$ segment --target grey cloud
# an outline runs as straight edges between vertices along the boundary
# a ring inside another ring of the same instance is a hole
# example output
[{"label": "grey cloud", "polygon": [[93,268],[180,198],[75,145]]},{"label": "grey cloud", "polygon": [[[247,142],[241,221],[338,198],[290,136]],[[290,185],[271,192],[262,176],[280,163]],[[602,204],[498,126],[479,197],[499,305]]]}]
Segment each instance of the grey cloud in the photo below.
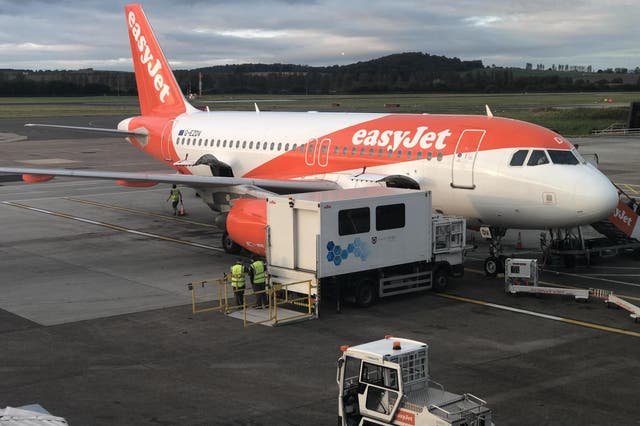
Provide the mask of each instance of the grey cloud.
[{"label": "grey cloud", "polygon": [[[514,0],[509,2],[493,0],[478,1],[412,0],[383,1],[379,0],[243,0],[185,1],[155,0],[143,2],[143,7],[169,60],[181,68],[190,68],[228,62],[274,62],[331,65],[370,59],[391,53],[414,51],[471,59],[481,59],[487,64],[522,66],[527,62],[551,64],[559,62],[598,67],[634,67],[640,64],[640,50],[634,37],[640,13],[631,0],[599,1]],[[59,68],[61,64],[77,68],[91,66],[102,69],[132,69],[131,62],[121,60],[130,56],[123,1],[80,0],[24,0],[19,2],[0,0],[0,68]],[[44,50],[20,48],[25,43],[51,47]],[[245,38],[253,33],[256,38]]]}]

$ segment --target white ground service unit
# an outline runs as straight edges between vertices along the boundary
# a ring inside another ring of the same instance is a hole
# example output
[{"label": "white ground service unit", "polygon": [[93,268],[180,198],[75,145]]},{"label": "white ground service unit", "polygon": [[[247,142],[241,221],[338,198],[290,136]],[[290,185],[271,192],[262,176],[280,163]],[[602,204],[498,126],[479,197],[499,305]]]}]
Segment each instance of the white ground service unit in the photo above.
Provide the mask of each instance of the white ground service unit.
[{"label": "white ground service unit", "polygon": [[[344,297],[353,297],[360,306],[369,306],[376,298],[434,288],[441,290],[446,287],[448,275],[461,275],[465,237],[465,221],[460,217],[432,216],[430,192],[396,188],[368,187],[361,188],[269,197],[267,204],[267,261],[272,283],[287,283],[311,280],[316,293],[315,300],[333,292],[339,301]],[[300,293],[306,293],[305,286],[301,284]]]},{"label": "white ground service unit", "polygon": [[567,296],[573,296],[577,300],[586,301],[589,297],[589,290],[585,289],[549,287],[538,285],[538,280],[537,259],[517,259],[507,258],[505,261],[505,292],[512,294],[521,293],[544,294],[551,294]]},{"label": "white ground service unit", "polygon": [[444,390],[441,385],[429,379],[428,344],[403,338],[387,337],[386,338],[352,347],[342,347],[343,353],[338,360],[337,379],[339,390],[338,408],[339,420],[338,424],[344,426],[372,424],[388,425],[441,426],[449,425],[468,426],[491,426],[491,412],[484,401],[470,394],[457,395]]}]

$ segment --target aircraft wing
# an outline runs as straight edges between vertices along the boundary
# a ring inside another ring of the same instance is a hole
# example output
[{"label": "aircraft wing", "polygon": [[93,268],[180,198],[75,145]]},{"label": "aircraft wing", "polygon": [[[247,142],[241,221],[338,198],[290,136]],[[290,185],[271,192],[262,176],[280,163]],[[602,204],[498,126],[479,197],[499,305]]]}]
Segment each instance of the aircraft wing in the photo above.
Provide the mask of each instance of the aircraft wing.
[{"label": "aircraft wing", "polygon": [[338,189],[337,183],[320,180],[298,180],[294,179],[288,180],[241,178],[236,177],[202,176],[179,174],[145,173],[140,173],[93,170],[24,168],[20,167],[0,167],[0,173],[46,176],[62,176],[114,180],[120,180],[130,182],[150,182],[180,184],[205,188],[245,185],[253,186],[279,193],[320,191]]},{"label": "aircraft wing", "polygon": [[145,130],[129,131],[125,130],[106,128],[86,127],[72,126],[62,125],[42,124],[28,123],[23,126],[28,127],[40,128],[59,129],[81,131],[89,132],[94,133],[99,133],[115,135],[122,136],[133,136],[144,137],[148,136],[148,132]]}]

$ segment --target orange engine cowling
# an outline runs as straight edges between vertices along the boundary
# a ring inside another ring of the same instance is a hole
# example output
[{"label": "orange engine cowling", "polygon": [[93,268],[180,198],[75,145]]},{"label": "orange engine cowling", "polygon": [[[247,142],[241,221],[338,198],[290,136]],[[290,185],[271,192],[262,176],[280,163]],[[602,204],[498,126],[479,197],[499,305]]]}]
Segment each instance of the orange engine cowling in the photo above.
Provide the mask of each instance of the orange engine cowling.
[{"label": "orange engine cowling", "polygon": [[262,256],[265,256],[266,230],[266,200],[262,199],[236,199],[227,216],[226,223],[226,229],[231,240],[252,252]]},{"label": "orange engine cowling", "polygon": [[127,187],[150,187],[154,186],[158,184],[158,182],[154,181],[138,181],[122,180],[118,180],[115,182],[119,185]]},{"label": "orange engine cowling", "polygon": [[51,175],[43,175],[27,174],[23,174],[22,176],[22,180],[29,183],[39,183],[46,182],[51,180],[55,177]]}]

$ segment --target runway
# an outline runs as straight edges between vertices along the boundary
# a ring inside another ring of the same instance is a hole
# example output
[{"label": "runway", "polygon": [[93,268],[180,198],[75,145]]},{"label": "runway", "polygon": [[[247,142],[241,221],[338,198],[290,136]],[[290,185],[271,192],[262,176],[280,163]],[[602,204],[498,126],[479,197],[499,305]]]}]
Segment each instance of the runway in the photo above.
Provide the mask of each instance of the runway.
[{"label": "runway", "polygon": [[[429,293],[386,299],[366,310],[347,304],[339,315],[330,303],[322,306],[319,320],[273,328],[257,326],[243,329],[242,322],[215,312],[192,316],[187,282],[222,276],[236,258],[220,251],[220,233],[212,224],[211,211],[188,189],[184,190],[188,217],[175,218],[167,201],[168,187],[124,188],[109,181],[61,179],[38,185],[0,181],[0,257],[0,337],[3,342],[0,354],[0,406],[38,403],[75,425],[150,424],[326,425],[336,423],[337,409],[336,362],[341,344],[354,345],[390,334],[425,341],[431,346],[431,377],[453,392],[470,392],[487,401],[493,411],[495,424],[637,424],[640,414],[637,401],[640,342],[640,324],[633,322],[623,310],[608,309],[600,302],[578,303],[571,299],[506,295],[502,278],[487,278],[480,272],[486,252],[482,246],[466,258],[464,278],[455,280],[443,295]],[[162,169],[121,139],[83,137],[48,139],[37,137],[1,143],[1,165],[25,165],[24,161],[57,159],[62,166],[130,171]],[[546,284],[610,289],[633,303],[640,302],[640,260],[622,257],[609,259],[589,268],[546,270],[541,278]],[[579,140],[580,152],[597,151],[602,169],[615,181],[639,189],[637,142],[630,138],[587,138]],[[16,124],[0,119],[0,132],[29,135]],[[527,248],[534,252],[536,235],[525,238]]]}]

